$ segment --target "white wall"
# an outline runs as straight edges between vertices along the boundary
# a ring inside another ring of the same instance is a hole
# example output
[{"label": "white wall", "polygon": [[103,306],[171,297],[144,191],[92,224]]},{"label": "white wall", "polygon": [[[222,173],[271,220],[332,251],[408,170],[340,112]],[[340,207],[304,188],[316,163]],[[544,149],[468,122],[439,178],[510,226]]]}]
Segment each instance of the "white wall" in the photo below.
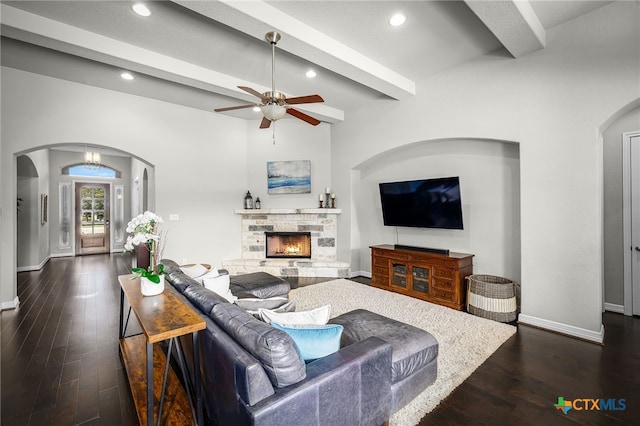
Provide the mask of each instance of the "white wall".
[{"label": "white wall", "polygon": [[[355,221],[361,234],[360,270],[371,271],[371,258],[367,247],[377,244],[393,243],[425,247],[449,249],[454,252],[465,252],[474,254],[474,272],[501,276],[520,281],[520,189],[518,145],[486,140],[442,140],[408,145],[392,152],[387,152],[357,167],[360,177],[352,182]],[[460,176],[464,230],[431,229],[383,226],[378,183],[384,182],[443,177]],[[358,265],[352,265],[352,270],[358,270]]]},{"label": "white wall", "polygon": [[[417,82],[417,96],[401,102],[383,101],[364,106],[332,129],[332,179],[337,192],[350,196],[354,168],[371,158],[398,147],[416,142],[445,139],[489,139],[518,142],[520,146],[521,248],[522,313],[521,320],[594,340],[602,339],[602,148],[599,138],[599,127],[619,110],[640,97],[640,29],[637,23],[640,17],[640,4],[636,2],[617,2],[547,31],[547,48],[515,60],[498,52]],[[369,250],[361,239],[350,239],[355,218],[352,205],[340,217],[339,229],[343,243],[338,257],[356,262]]]},{"label": "white wall", "polygon": [[624,305],[624,296],[623,257],[624,253],[623,240],[623,217],[622,202],[623,198],[622,187],[622,134],[635,131],[640,131],[640,108],[635,108],[611,124],[603,133],[604,187],[604,280],[605,291],[604,299],[607,304]]},{"label": "white wall", "polygon": [[[232,213],[247,186],[247,125],[245,121],[203,111],[37,75],[2,67],[2,125],[1,180],[5,186],[1,196],[3,211],[0,227],[2,235],[15,235],[15,218],[13,214],[5,214],[5,206],[14,206],[16,196],[16,154],[53,144],[76,143],[114,147],[145,160],[155,167],[156,211],[166,220],[163,228],[167,233],[166,258],[216,264],[223,258],[240,257],[239,221]],[[0,278],[0,301],[5,302],[13,301],[16,295],[15,246],[10,238],[2,247]],[[170,213],[180,214],[180,221],[167,221]]]},{"label": "white wall", "polygon": [[[260,197],[262,208],[317,208],[319,195],[327,186],[331,186],[331,156],[330,125],[322,123],[315,127],[296,119],[289,118],[276,122],[275,145],[273,141],[273,134],[271,129],[258,129],[259,121],[248,122],[248,145],[247,156],[248,188],[254,199]],[[267,161],[290,161],[293,160],[311,160],[311,194],[278,194],[268,195],[267,190]],[[237,195],[236,208],[242,208],[245,192]]]}]

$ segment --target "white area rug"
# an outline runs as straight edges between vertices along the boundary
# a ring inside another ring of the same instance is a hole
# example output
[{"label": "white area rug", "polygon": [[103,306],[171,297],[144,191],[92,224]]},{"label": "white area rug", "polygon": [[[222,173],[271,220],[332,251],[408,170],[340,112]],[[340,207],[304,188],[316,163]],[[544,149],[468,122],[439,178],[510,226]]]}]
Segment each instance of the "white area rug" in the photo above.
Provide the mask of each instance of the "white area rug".
[{"label": "white area rug", "polygon": [[516,327],[477,317],[469,314],[344,279],[340,279],[295,289],[290,292],[290,298],[296,301],[296,311],[302,311],[329,304],[332,308],[331,317],[360,308],[427,330],[439,341],[438,376],[435,382],[402,409],[393,415],[390,420],[391,426],[405,426],[416,425],[422,417],[431,411],[478,367],[503,343],[516,332]]}]

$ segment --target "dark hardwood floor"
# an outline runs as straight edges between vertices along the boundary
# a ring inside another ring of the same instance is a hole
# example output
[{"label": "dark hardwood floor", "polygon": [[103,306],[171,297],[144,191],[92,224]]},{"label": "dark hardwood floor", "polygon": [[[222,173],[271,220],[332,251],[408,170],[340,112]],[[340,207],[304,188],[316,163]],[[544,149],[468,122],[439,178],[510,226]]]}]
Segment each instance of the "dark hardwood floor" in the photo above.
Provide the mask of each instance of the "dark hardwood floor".
[{"label": "dark hardwood floor", "polygon": [[[126,377],[118,353],[118,322],[119,296],[118,275],[129,273],[131,262],[126,255],[96,255],[83,257],[51,259],[41,271],[18,273],[18,291],[21,304],[20,309],[1,313],[1,425],[135,425],[137,420]],[[524,326],[431,413],[422,420],[420,425],[579,425],[640,425],[640,319],[607,313],[604,317],[605,329],[605,347]],[[566,415],[555,409],[558,397],[568,399],[625,399],[626,410],[588,411],[571,410]],[[315,284],[325,279],[292,279],[292,287]]]}]

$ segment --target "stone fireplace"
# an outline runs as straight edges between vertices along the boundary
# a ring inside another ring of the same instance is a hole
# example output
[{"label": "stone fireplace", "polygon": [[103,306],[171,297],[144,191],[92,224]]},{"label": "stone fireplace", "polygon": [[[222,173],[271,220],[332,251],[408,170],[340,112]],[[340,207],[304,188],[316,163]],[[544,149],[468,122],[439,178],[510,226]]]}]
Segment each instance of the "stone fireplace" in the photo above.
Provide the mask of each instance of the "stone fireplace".
[{"label": "stone fireplace", "polygon": [[[340,209],[313,209],[270,209],[236,210],[235,214],[241,215],[241,259],[222,260],[222,267],[228,270],[231,275],[262,271],[278,276],[291,277],[350,277],[350,263],[337,261],[337,219]],[[293,234],[308,234],[309,252],[303,256],[295,252],[301,248],[276,248],[268,238],[275,233],[279,233],[283,236],[289,236]]]},{"label": "stone fireplace", "polygon": [[265,252],[266,258],[311,258],[311,232],[265,232]]}]

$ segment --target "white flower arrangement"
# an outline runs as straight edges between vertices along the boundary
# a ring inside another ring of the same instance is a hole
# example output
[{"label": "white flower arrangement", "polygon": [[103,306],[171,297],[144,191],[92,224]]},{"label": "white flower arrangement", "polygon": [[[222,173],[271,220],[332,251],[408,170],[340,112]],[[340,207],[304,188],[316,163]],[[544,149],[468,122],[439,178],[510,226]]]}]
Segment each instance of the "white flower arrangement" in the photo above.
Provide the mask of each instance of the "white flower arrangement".
[{"label": "white flower arrangement", "polygon": [[149,250],[150,254],[149,258],[150,262],[148,269],[138,268],[133,268],[132,272],[147,278],[151,281],[156,283],[160,283],[160,276],[163,272],[163,265],[158,264],[161,254],[162,249],[161,244],[161,235],[158,231],[158,225],[163,222],[161,217],[150,211],[146,211],[132,219],[127,225],[126,232],[130,234],[128,237],[124,247],[126,251],[132,252],[138,246],[142,246]]}]

